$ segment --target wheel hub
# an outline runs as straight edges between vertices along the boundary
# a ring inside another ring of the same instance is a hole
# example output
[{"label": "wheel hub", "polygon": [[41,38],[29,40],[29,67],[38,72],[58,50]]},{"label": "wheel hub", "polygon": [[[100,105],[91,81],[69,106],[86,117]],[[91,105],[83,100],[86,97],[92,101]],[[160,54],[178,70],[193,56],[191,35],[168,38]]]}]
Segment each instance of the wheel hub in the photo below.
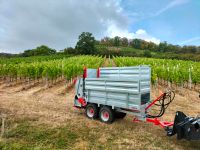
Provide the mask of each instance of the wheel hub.
[{"label": "wheel hub", "polygon": [[88,117],[92,118],[94,115],[94,109],[92,108],[88,108],[87,113]]},{"label": "wheel hub", "polygon": [[106,122],[107,121],[109,120],[109,116],[110,117],[108,112],[106,111],[102,111],[101,116],[102,120]]}]

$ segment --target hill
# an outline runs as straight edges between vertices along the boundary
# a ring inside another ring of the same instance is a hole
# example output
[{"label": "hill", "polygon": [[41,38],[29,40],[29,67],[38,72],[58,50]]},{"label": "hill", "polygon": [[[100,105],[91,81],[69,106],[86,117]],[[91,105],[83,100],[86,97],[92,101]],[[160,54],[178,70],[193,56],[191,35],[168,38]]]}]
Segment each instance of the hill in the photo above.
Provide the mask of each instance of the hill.
[{"label": "hill", "polygon": [[15,54],[7,53],[0,53],[0,57],[11,57],[15,56]]}]

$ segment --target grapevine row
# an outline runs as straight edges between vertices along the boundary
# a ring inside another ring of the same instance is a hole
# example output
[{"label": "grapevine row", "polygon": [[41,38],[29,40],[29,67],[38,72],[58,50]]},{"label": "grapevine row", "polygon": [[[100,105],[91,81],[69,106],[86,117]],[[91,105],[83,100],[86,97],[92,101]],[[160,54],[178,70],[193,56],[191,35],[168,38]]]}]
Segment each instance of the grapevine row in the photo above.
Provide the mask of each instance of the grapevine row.
[{"label": "grapevine row", "polygon": [[71,56],[69,55],[52,55],[48,56],[40,56],[24,57],[19,57],[7,58],[1,57],[0,60],[0,64],[19,64],[23,62],[24,63],[29,63],[38,62],[47,61],[61,59],[66,58]]},{"label": "grapevine row", "polygon": [[190,87],[193,83],[195,87],[198,84],[200,84],[200,64],[199,62],[187,61],[178,60],[164,59],[144,58],[124,57],[114,57],[114,61],[117,66],[128,66],[143,65],[147,65],[151,66],[152,72],[152,77],[151,79],[153,84],[157,83],[159,79],[161,79],[170,83],[175,84],[179,86],[183,86],[186,82]]},{"label": "grapevine row", "polygon": [[24,63],[24,62],[16,64],[10,63],[4,64],[0,64],[0,77],[3,79],[9,79],[10,83],[12,81],[17,81],[22,79],[29,80],[38,80],[40,79],[51,80],[53,81],[61,77],[63,77],[67,79],[68,80],[78,75],[82,74],[84,66],[92,68],[98,68],[102,64],[104,59],[102,57],[92,56],[76,56],[74,57],[66,58],[53,60],[45,61],[37,61],[30,63]]}]

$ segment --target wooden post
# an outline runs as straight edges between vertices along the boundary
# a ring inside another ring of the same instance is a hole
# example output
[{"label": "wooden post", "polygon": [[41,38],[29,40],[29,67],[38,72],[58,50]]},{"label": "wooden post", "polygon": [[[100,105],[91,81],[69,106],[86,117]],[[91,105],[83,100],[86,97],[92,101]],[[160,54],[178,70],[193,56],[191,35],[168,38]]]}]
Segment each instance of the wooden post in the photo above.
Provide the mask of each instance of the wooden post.
[{"label": "wooden post", "polygon": [[191,69],[189,67],[189,89],[193,88],[192,87],[192,82]]},{"label": "wooden post", "polygon": [[48,74],[46,72],[45,83],[46,84],[45,86],[46,90],[49,86],[48,79]]}]

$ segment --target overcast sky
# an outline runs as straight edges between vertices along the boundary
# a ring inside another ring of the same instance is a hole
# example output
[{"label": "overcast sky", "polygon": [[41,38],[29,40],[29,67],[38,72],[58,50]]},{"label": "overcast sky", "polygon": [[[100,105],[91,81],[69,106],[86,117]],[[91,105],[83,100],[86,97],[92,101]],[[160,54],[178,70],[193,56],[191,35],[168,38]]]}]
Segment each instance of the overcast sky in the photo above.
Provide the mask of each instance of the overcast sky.
[{"label": "overcast sky", "polygon": [[81,32],[91,32],[98,39],[108,36],[112,37],[117,36],[131,38],[139,38],[158,43],[161,41],[167,41],[170,43],[184,45],[200,45],[200,1],[196,0],[134,0],[0,0],[0,52],[15,53],[21,52],[27,49],[31,49],[43,44],[55,49],[60,50],[75,45]]}]

